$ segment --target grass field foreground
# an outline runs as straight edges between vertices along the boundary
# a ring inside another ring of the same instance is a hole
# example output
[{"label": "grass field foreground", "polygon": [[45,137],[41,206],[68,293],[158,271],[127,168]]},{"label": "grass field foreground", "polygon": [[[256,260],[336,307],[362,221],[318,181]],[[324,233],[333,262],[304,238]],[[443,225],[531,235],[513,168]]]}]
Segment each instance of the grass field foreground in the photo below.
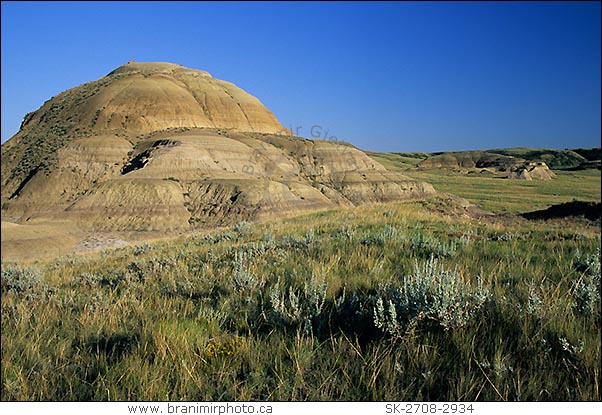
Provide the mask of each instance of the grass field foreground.
[{"label": "grass field foreground", "polygon": [[452,400],[600,400],[600,224],[567,221],[533,222],[518,218],[475,219],[439,211],[450,200],[438,197],[424,201],[411,201],[318,213],[275,223],[254,224],[240,223],[232,228],[181,239],[31,264],[2,263],[2,400]]}]

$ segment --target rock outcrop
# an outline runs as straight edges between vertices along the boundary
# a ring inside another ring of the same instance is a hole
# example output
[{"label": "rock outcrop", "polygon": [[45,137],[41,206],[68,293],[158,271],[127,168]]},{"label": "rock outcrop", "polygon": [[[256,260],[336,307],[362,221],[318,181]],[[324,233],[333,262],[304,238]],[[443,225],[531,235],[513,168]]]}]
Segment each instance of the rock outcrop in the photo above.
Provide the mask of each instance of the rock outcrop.
[{"label": "rock outcrop", "polygon": [[545,163],[541,162],[526,162],[512,167],[510,172],[507,178],[513,178],[517,179],[530,180],[536,179],[537,180],[551,180],[557,176],[549,169]]},{"label": "rock outcrop", "polygon": [[516,157],[479,151],[464,151],[462,152],[452,152],[434,155],[427,158],[418,164],[418,168],[425,169],[445,169],[463,173],[471,173],[475,172],[486,173],[504,173],[506,178],[515,179],[534,180],[550,180],[557,176],[548,168],[545,162],[532,162]]},{"label": "rock outcrop", "polygon": [[260,101],[232,84],[212,78],[208,73],[166,63],[132,63],[118,68],[105,77],[62,93],[46,102],[40,109],[26,116],[19,132],[2,146],[2,220],[22,226],[3,226],[3,242],[6,232],[56,223],[71,224],[68,228],[88,232],[182,232],[201,227],[225,225],[239,221],[278,217],[314,210],[423,196],[436,193],[430,185],[387,170],[360,150],[343,142],[304,139],[292,136]]},{"label": "rock outcrop", "polygon": [[306,211],[395,200],[435,193],[429,184],[410,179],[398,173],[386,171],[382,166],[354,147],[340,143],[269,134],[217,131],[210,129],[190,129],[185,131],[163,132],[157,133],[133,146],[121,137],[90,137],[72,141],[59,151],[56,167],[48,171],[37,171],[13,197],[7,194],[3,196],[3,217],[17,222],[73,220],[85,229],[111,231],[182,230],[201,226],[226,224],[238,221],[280,216]]}]

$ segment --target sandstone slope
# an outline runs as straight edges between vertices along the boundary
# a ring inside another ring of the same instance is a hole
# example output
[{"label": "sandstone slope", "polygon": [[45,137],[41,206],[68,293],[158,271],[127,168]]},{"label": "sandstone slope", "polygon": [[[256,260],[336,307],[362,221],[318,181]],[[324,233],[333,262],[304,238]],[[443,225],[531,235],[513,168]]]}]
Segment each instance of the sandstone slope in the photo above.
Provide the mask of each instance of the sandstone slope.
[{"label": "sandstone slope", "polygon": [[341,142],[302,139],[291,135],[259,100],[230,83],[213,78],[206,72],[166,63],[128,63],[100,79],[69,90],[49,100],[38,110],[26,116],[19,132],[2,146],[2,187],[3,251],[21,230],[29,236],[32,229],[67,223],[71,233],[128,232],[157,232],[168,234],[250,220],[284,216],[309,211],[429,195],[434,193],[432,186],[389,171],[355,147]]}]

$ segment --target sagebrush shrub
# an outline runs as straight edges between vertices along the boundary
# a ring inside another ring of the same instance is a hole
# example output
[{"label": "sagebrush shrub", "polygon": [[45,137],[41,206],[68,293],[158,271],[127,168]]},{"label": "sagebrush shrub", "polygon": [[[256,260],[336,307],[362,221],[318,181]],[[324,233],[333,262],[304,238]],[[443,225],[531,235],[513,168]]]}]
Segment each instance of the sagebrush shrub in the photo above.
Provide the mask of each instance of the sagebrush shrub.
[{"label": "sagebrush shrub", "polygon": [[26,267],[11,266],[2,268],[1,281],[2,292],[10,292],[18,294],[23,294],[34,295],[39,294],[47,289],[46,285],[43,281],[43,274],[38,268],[32,267]]},{"label": "sagebrush shrub", "polygon": [[96,287],[101,283],[102,279],[100,275],[88,273],[83,273],[79,275],[72,278],[71,283],[72,287],[78,287],[80,286],[89,289]]},{"label": "sagebrush shrub", "polygon": [[462,327],[468,324],[490,297],[490,292],[482,286],[482,282],[479,277],[476,288],[472,286],[470,282],[464,280],[458,271],[444,270],[436,258],[432,258],[420,265],[416,262],[413,274],[405,277],[400,285],[388,285],[380,288],[374,311],[374,323],[376,327],[393,336],[401,336],[420,323],[430,322],[439,325],[447,330]]},{"label": "sagebrush shrub", "polygon": [[234,265],[234,275],[233,280],[235,288],[240,292],[250,292],[263,285],[263,281],[256,277],[249,269],[249,263],[252,251],[246,252],[242,250],[235,251]]},{"label": "sagebrush shrub", "polygon": [[575,283],[572,291],[573,309],[579,314],[588,316],[600,314],[600,301],[601,297],[600,290],[601,276],[600,253],[600,248],[593,254],[582,259],[577,252],[575,264],[577,269],[582,271],[582,275]]},{"label": "sagebrush shrub", "polygon": [[411,245],[411,248],[415,250],[422,256],[428,258],[432,256],[443,258],[452,258],[456,253],[458,247],[458,243],[452,240],[447,242],[443,242],[432,236],[420,233],[411,236],[409,240]]},{"label": "sagebrush shrub", "polygon": [[392,225],[386,224],[383,229],[383,230],[374,234],[368,234],[362,239],[360,243],[364,245],[373,245],[383,246],[388,243],[394,242],[399,243],[403,242],[404,238],[402,234]]},{"label": "sagebrush shrub", "polygon": [[156,247],[152,245],[145,243],[143,244],[134,246],[132,252],[134,256],[139,256],[149,252],[155,249],[156,249]]},{"label": "sagebrush shrub", "polygon": [[313,324],[316,319],[323,312],[326,297],[327,285],[323,274],[320,282],[314,273],[311,278],[306,284],[305,282],[303,290],[296,289],[291,286],[287,289],[281,285],[281,279],[279,278],[269,291],[270,308],[268,312],[268,318],[272,324],[278,325],[303,327],[307,334],[312,334],[314,330]]}]

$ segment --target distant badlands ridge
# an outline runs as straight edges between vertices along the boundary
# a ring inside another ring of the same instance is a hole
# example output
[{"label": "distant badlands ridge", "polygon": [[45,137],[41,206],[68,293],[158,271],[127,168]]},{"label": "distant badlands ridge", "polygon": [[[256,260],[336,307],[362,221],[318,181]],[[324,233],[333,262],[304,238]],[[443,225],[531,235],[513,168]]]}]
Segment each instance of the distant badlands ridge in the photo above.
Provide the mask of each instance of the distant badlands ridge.
[{"label": "distant badlands ridge", "polygon": [[431,156],[422,161],[418,165],[419,168],[430,169],[447,169],[466,173],[475,171],[496,173],[497,172],[505,172],[507,178],[515,179],[534,180],[550,180],[557,176],[549,168],[545,162],[535,162],[511,156],[480,151],[465,151],[463,152],[451,152]]},{"label": "distant badlands ridge", "polygon": [[61,243],[73,249],[86,234],[148,232],[175,233],[199,228],[232,224],[239,221],[278,217],[310,211],[431,195],[436,193],[431,185],[390,171],[358,149],[344,142],[310,140],[294,137],[259,100],[232,84],[212,77],[209,73],[169,63],[145,63],[129,62],[95,81],[70,89],[45,102],[41,108],[25,116],[19,132],[2,145],[2,251],[20,251],[26,246]]}]

